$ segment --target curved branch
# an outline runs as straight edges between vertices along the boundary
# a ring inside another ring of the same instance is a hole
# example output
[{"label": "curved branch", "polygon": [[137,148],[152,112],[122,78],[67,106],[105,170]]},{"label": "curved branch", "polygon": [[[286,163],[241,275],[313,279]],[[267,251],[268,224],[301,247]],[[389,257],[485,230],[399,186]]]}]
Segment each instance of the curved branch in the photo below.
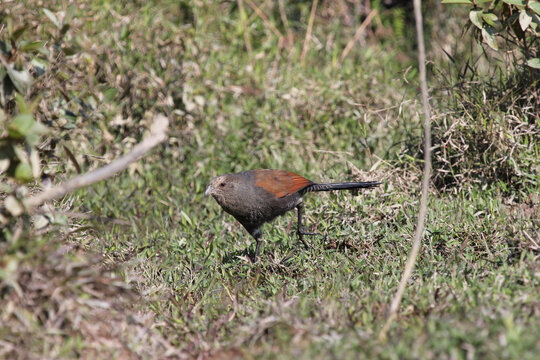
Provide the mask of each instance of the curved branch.
[{"label": "curved branch", "polygon": [[124,155],[105,166],[84,174],[78,176],[64,183],[44,191],[23,201],[26,210],[30,213],[37,207],[48,201],[60,198],[76,190],[106,179],[111,177],[128,167],[128,165],[138,160],[154,147],[166,140],[167,136],[168,120],[164,115],[160,114],[155,116],[150,135],[140,143],[136,145],[130,153]]},{"label": "curved branch", "polygon": [[378,336],[378,341],[384,341],[388,331],[397,314],[408,280],[412,273],[421,244],[421,240],[423,236],[429,191],[429,187],[431,172],[431,133],[430,122],[431,116],[428,101],[428,95],[425,64],[425,53],[422,23],[421,0],[413,0],[416,24],[418,47],[418,56],[419,70],[424,120],[424,166],[421,198],[417,224],[412,247],[397,290],[391,303],[390,312],[386,321]]}]

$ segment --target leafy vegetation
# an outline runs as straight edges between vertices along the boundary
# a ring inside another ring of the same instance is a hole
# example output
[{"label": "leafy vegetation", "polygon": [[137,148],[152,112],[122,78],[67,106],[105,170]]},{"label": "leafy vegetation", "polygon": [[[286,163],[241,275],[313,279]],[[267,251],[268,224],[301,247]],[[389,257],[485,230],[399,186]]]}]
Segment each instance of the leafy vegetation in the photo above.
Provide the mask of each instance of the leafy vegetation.
[{"label": "leafy vegetation", "polygon": [[540,2],[533,0],[497,0],[493,1],[457,0],[443,0],[442,3],[447,4],[463,4],[471,6],[468,16],[477,31],[478,38],[481,38],[484,43],[494,50],[498,50],[501,42],[510,54],[513,50],[517,50],[522,57],[516,56],[513,58],[520,63],[524,63],[533,68],[540,69],[540,61],[538,37],[540,30]]},{"label": "leafy vegetation", "polygon": [[[435,173],[423,246],[401,310],[385,344],[376,340],[408,254],[417,213],[422,161],[417,78],[403,8],[384,9],[378,1],[373,7],[379,11],[347,56],[342,53],[369,12],[353,1],[319,2],[306,51],[304,46],[312,2],[232,2],[159,0],[124,4],[104,0],[79,2],[73,7],[45,1],[40,8],[30,1],[10,2],[0,12],[0,53],[6,62],[2,68],[2,237],[0,241],[0,358],[138,357],[284,358],[535,358],[540,351],[539,210],[538,71],[530,67],[492,65],[492,61],[462,61],[467,55],[463,47],[453,54],[431,43]],[[310,238],[311,249],[306,251],[295,239],[292,213],[263,228],[264,247],[259,265],[252,265],[243,251],[254,244],[246,232],[203,193],[209,180],[217,174],[264,167],[289,169],[316,181],[383,180],[383,187],[356,195],[348,193],[307,195],[305,208],[308,227],[327,236]],[[161,149],[111,180],[79,191],[30,215],[20,201],[49,185],[98,167],[127,151],[143,136],[154,113],[166,113],[171,122],[170,137]],[[463,45],[468,36],[456,38],[459,15],[446,22],[436,16],[430,26],[434,37]],[[16,167],[24,162],[34,169],[31,176],[17,177]],[[25,89],[18,86],[13,71],[30,76]],[[40,155],[37,165],[30,155],[35,152]]]}]

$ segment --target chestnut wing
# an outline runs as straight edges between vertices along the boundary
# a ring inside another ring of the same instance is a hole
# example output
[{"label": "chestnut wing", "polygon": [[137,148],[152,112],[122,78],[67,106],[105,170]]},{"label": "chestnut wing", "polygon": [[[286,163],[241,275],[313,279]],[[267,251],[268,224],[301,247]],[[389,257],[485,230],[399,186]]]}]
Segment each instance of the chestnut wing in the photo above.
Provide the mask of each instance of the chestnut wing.
[{"label": "chestnut wing", "polygon": [[283,170],[268,170],[255,170],[255,185],[271,193],[277,198],[281,198],[295,193],[314,183],[311,181],[297,174]]}]

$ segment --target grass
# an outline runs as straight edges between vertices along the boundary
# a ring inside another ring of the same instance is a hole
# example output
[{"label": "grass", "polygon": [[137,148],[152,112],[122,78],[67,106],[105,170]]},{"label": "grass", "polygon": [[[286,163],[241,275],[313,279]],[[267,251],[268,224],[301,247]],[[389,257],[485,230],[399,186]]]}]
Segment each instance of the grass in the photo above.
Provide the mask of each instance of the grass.
[{"label": "grass", "polygon": [[[69,223],[62,252],[72,261],[79,261],[92,287],[82,286],[62,256],[42,258],[42,266],[55,266],[56,272],[37,271],[45,279],[58,279],[62,296],[47,291],[40,306],[19,301],[14,290],[2,290],[2,303],[28,312],[27,319],[37,319],[30,327],[15,310],[0,313],[6,324],[19,324],[15,331],[0,326],[5,354],[12,357],[84,357],[88,350],[100,357],[298,358],[475,358],[534,359],[540,351],[540,269],[538,265],[538,162],[530,158],[539,144],[528,134],[515,134],[518,145],[525,137],[531,145],[515,152],[513,161],[524,161],[528,181],[520,182],[519,196],[512,196],[512,177],[482,183],[475,174],[491,174],[492,157],[473,162],[484,171],[470,173],[462,169],[464,186],[433,187],[429,207],[426,232],[417,267],[409,283],[397,321],[391,327],[387,343],[376,342],[408,254],[418,209],[421,169],[421,135],[414,66],[406,59],[407,43],[401,48],[385,37],[353,50],[342,64],[338,56],[355,29],[341,24],[338,16],[316,19],[312,46],[303,64],[299,60],[310,4],[288,7],[296,35],[293,46],[279,51],[277,39],[250,10],[249,27],[254,56],[248,56],[242,27],[234,3],[203,2],[179,6],[176,2],[156,1],[155,6],[121,5],[106,1],[84,3],[75,17],[79,22],[74,35],[88,34],[96,46],[83,49],[98,65],[97,76],[79,73],[100,84],[73,80],[72,94],[99,93],[112,86],[120,90],[118,97],[93,109],[91,120],[76,118],[79,129],[67,132],[76,147],[75,155],[87,170],[101,164],[84,154],[112,156],[122,152],[143,134],[150,113],[164,111],[171,115],[171,138],[159,150],[116,178],[76,193],[59,206],[132,221],[129,227],[94,221]],[[382,180],[381,188],[360,193],[308,194],[305,198],[307,228],[327,235],[308,238],[311,248],[305,251],[294,235],[294,211],[264,227],[261,261],[254,266],[244,255],[244,248],[255,248],[248,233],[203,192],[210,179],[216,175],[253,168],[283,168],[297,172],[315,181]],[[16,278],[19,283],[37,267],[38,251],[20,262]],[[68,161],[59,156],[45,170],[72,171]],[[39,239],[39,250],[59,240],[58,231]],[[277,9],[266,9],[281,31],[285,32]],[[58,321],[68,306],[74,304],[70,321]],[[114,121],[117,113],[127,120],[123,126]],[[435,109],[439,120],[445,116],[445,108]],[[493,113],[504,118],[504,112],[493,105]],[[453,103],[437,97],[438,103],[449,107]],[[470,124],[474,119],[464,115],[460,120]],[[26,349],[18,352],[5,343]],[[67,105],[77,110],[77,101]]]},{"label": "grass", "polygon": [[[146,219],[138,227],[147,231],[132,238],[112,235],[112,255],[129,245],[139,247],[134,277],[143,278],[144,288],[151,287],[159,299],[153,302],[154,309],[168,321],[163,331],[184,339],[177,345],[190,351],[216,351],[221,348],[238,351],[247,356],[255,357],[283,352],[291,357],[299,350],[304,356],[337,357],[372,356],[423,357],[460,356],[498,357],[513,358],[518,355],[533,358],[538,346],[537,327],[539,281],[536,255],[525,233],[534,236],[535,229],[524,211],[512,209],[487,191],[469,196],[441,196],[430,203],[427,234],[416,271],[405,298],[400,319],[392,329],[389,345],[376,344],[375,338],[400,275],[409,248],[417,204],[412,194],[389,190],[354,198],[346,195],[312,197],[308,202],[310,224],[317,224],[317,229],[329,235],[327,242],[319,238],[311,239],[312,249],[306,252],[287,231],[288,218],[279,218],[275,227],[267,226],[264,232],[265,246],[260,265],[254,267],[245,259],[234,258],[252,241],[230,217],[220,215],[216,205],[204,200],[200,191],[191,206],[189,196],[163,187],[161,181],[147,179],[146,183],[152,190],[154,201],[142,198],[136,206]],[[168,215],[168,209],[183,209],[185,214]]]}]

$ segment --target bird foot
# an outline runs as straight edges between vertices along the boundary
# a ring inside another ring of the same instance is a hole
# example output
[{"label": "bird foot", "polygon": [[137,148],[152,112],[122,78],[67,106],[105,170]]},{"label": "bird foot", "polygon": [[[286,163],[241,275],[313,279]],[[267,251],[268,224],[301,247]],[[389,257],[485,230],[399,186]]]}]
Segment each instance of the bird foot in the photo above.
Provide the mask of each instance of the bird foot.
[{"label": "bird foot", "polygon": [[[250,259],[253,264],[257,263],[257,261],[259,257],[260,245],[261,241],[260,240],[256,240],[256,245],[255,252],[253,253],[250,250],[250,246],[247,247],[244,252],[246,256]],[[251,254],[253,254],[254,255],[252,257]]]},{"label": "bird foot", "polygon": [[249,247],[244,250],[244,254],[252,263],[253,264],[257,263],[259,257],[257,253],[255,253],[249,249]]},{"label": "bird foot", "polygon": [[306,232],[302,230],[301,229],[298,233],[299,240],[302,242],[306,249],[308,249],[310,248],[303,238],[304,235],[313,236],[323,236],[323,237],[326,242],[327,236],[327,235],[319,233],[313,232]]}]

